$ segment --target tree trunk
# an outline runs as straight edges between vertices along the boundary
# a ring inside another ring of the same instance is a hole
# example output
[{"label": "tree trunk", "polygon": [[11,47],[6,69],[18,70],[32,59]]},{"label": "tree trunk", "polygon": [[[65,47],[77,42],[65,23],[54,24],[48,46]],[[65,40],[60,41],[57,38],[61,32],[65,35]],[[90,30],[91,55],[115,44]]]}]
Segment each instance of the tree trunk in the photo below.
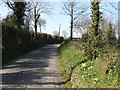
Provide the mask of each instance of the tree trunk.
[{"label": "tree trunk", "polygon": [[120,39],[120,2],[118,2],[118,36]]},{"label": "tree trunk", "polygon": [[35,29],[35,38],[37,38],[37,23],[36,22],[34,27]]},{"label": "tree trunk", "polygon": [[40,33],[42,33],[41,30],[41,24],[40,27]]},{"label": "tree trunk", "polygon": [[37,37],[37,18],[36,7],[34,9],[34,23],[35,35],[35,40]]},{"label": "tree trunk", "polygon": [[99,28],[99,21],[100,15],[99,6],[99,2],[94,2],[96,1],[92,2],[92,11],[93,9],[92,14],[92,22],[93,22],[92,26],[94,30],[94,36],[98,36],[99,32],[98,30],[99,30],[98,26]]},{"label": "tree trunk", "polygon": [[73,35],[73,19],[71,17],[71,34],[70,38],[72,41]]},{"label": "tree trunk", "polygon": [[73,20],[74,22],[73,17],[73,5],[71,8],[71,34],[70,38],[72,41],[73,37]]}]

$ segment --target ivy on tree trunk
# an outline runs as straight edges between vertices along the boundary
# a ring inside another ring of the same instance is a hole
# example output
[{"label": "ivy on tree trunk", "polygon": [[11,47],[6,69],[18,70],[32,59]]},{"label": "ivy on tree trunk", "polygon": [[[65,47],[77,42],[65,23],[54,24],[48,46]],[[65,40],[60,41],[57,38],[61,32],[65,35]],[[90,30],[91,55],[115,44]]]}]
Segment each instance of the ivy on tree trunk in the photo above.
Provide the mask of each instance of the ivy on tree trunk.
[{"label": "ivy on tree trunk", "polygon": [[101,2],[97,2],[93,1],[95,2],[91,2],[92,8],[91,6],[92,11],[92,15],[91,16],[92,20],[93,24],[92,22],[92,27],[94,30],[93,34],[94,32],[94,36],[98,36],[99,32],[98,30],[100,29],[98,28],[99,26],[100,13],[99,8],[99,3]]},{"label": "ivy on tree trunk", "polygon": [[100,2],[93,1],[92,3],[91,1],[91,11],[92,11],[91,15],[92,23],[90,28],[89,29],[88,33],[89,33],[88,37],[88,41],[87,41],[85,50],[86,54],[84,54],[88,56],[88,58],[86,59],[91,60],[96,59],[98,57],[99,53],[98,46],[99,48],[99,42],[100,44],[99,39],[99,21],[100,17],[99,4]]}]

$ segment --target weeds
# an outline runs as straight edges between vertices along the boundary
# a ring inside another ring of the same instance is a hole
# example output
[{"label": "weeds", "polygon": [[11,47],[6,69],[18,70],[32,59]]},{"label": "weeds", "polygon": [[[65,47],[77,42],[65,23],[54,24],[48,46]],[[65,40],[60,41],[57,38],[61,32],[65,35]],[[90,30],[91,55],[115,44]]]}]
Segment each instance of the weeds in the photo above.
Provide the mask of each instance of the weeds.
[{"label": "weeds", "polygon": [[[85,53],[84,49],[79,50],[78,48],[82,48],[83,43],[75,42],[77,43],[70,41],[72,42],[70,42],[66,44],[63,43],[61,47],[59,49],[59,54],[60,70],[62,74],[62,79],[63,81],[67,81],[68,80],[63,86],[63,87],[68,88],[118,88],[118,70],[117,72],[118,63],[116,61],[118,60],[116,54],[118,54],[119,50],[114,48],[115,49],[109,49],[109,51],[106,47],[103,52],[105,53],[100,53],[98,57],[94,60],[87,60],[87,54],[85,57]],[[108,72],[108,73],[105,72],[109,71]]]}]

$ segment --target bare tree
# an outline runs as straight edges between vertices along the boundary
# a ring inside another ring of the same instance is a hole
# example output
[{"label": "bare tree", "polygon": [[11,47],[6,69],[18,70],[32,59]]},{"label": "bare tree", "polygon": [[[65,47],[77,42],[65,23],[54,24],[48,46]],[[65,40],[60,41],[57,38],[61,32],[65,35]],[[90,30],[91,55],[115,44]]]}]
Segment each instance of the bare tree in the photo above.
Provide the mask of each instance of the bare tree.
[{"label": "bare tree", "polygon": [[54,30],[53,35],[58,36],[59,36],[59,32],[57,31],[55,31]]},{"label": "bare tree", "polygon": [[109,2],[108,2],[115,10],[119,10],[118,9],[113,3]]},{"label": "bare tree", "polygon": [[[117,5],[113,2],[105,1],[107,2],[101,2],[101,6],[100,9],[104,11],[108,12],[112,14],[116,14],[117,15],[118,13],[118,16],[120,16],[119,13],[120,3],[120,2],[117,2],[118,5]],[[118,28],[119,25],[117,25],[113,26],[117,29],[118,29],[118,33],[117,31],[118,37],[120,37],[120,30]],[[107,7],[108,5],[112,7],[113,8],[115,8],[113,9],[117,12],[115,13],[112,11],[110,11],[112,10]],[[118,24],[119,24],[119,17],[118,18]],[[110,21],[113,21],[111,19],[110,17]],[[106,25],[107,27],[109,26],[107,25]],[[102,28],[101,30],[103,30]]]},{"label": "bare tree", "polygon": [[26,8],[26,12],[24,13],[26,13],[25,22],[25,28],[29,31],[31,26],[30,22],[31,24],[33,19],[32,16],[33,16],[32,9],[33,9],[31,3],[32,2],[27,2]]},{"label": "bare tree", "polygon": [[64,38],[67,38],[68,34],[69,33],[65,30],[61,32],[63,33],[62,34]]},{"label": "bare tree", "polygon": [[[118,35],[118,45],[120,45],[120,2],[118,2],[118,11],[119,9],[118,14],[118,33],[117,31]],[[119,84],[119,86],[120,86],[120,85]]]},{"label": "bare tree", "polygon": [[35,32],[35,36],[37,36],[37,26],[39,19],[41,15],[41,14],[45,13],[43,14],[49,14],[50,16],[51,12],[51,8],[52,9],[49,3],[50,2],[31,2],[33,10],[33,16],[34,26]]},{"label": "bare tree", "polygon": [[77,20],[74,25],[74,29],[75,27],[74,31],[76,34],[80,36],[80,35],[84,33],[88,33],[88,30],[92,22],[90,18],[82,18],[81,20]]},{"label": "bare tree", "polygon": [[4,3],[3,4],[3,0],[1,0],[0,3],[0,10],[2,8]]},{"label": "bare tree", "polygon": [[42,26],[45,27],[46,21],[47,20],[41,18],[38,20],[38,24],[40,28],[40,32],[42,32],[41,29]]},{"label": "bare tree", "polygon": [[80,14],[81,15],[89,8],[83,8],[85,7],[81,8],[79,3],[78,2],[74,2],[70,0],[67,2],[65,2],[63,8],[62,6],[64,13],[65,11],[65,15],[66,13],[70,18],[70,33],[71,31],[70,39],[74,38],[73,37],[73,29],[74,23],[79,16],[80,18]]}]

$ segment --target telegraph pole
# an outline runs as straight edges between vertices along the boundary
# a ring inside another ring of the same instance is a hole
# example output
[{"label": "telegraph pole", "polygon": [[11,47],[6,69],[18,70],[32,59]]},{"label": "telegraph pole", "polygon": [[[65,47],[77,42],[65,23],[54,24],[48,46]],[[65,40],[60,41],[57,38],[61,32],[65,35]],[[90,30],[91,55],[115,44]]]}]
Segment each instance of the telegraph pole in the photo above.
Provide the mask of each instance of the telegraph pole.
[{"label": "telegraph pole", "polygon": [[61,24],[59,24],[59,34],[57,35],[61,36],[60,35]]}]

